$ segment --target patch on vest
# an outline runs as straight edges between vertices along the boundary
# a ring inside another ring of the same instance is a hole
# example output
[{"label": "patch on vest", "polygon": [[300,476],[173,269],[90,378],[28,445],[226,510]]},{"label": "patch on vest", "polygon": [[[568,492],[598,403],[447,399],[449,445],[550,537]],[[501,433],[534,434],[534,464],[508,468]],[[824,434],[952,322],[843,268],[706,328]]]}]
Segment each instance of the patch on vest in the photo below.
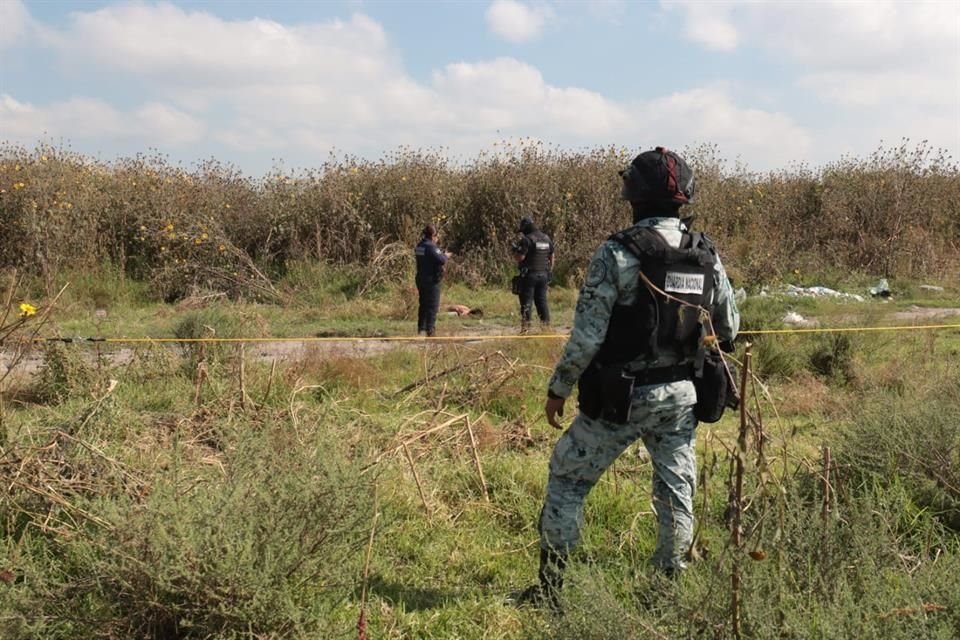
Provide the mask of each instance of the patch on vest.
[{"label": "patch on vest", "polygon": [[666,273],[664,289],[667,292],[683,294],[702,294],[704,290],[705,276],[703,273],[697,274],[674,272],[668,271]]},{"label": "patch on vest", "polygon": [[550,244],[546,242],[537,242],[535,243],[536,249],[544,251],[549,250],[550,246]]}]

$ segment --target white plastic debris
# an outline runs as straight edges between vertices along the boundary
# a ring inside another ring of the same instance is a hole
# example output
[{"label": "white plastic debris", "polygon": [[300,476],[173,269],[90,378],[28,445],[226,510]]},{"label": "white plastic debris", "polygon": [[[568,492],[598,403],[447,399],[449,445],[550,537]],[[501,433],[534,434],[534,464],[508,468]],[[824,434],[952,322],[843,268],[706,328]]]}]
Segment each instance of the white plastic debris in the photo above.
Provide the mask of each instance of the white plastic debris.
[{"label": "white plastic debris", "polygon": [[790,311],[785,314],[783,318],[784,325],[785,324],[798,327],[816,327],[819,323],[815,320],[806,318],[794,311]]},{"label": "white plastic debris", "polygon": [[922,290],[933,292],[944,292],[944,287],[940,286],[923,284],[918,287]]},{"label": "white plastic debris", "polygon": [[792,296],[823,297],[828,297],[853,300],[860,302],[865,300],[863,296],[838,291],[822,286],[800,287],[791,284],[787,284],[785,290],[786,294]]}]

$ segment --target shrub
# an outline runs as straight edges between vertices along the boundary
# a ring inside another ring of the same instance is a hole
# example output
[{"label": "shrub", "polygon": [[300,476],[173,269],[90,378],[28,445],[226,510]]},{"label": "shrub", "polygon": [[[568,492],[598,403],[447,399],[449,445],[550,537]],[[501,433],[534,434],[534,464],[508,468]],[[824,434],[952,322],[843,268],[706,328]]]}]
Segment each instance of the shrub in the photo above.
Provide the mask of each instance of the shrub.
[{"label": "shrub", "polygon": [[[295,260],[364,267],[381,256],[369,286],[406,277],[411,259],[383,260],[384,246],[413,246],[425,221],[439,225],[443,243],[458,255],[450,274],[472,284],[503,281],[514,266],[508,249],[520,217],[530,215],[557,243],[556,279],[576,286],[597,243],[630,221],[629,207],[620,199],[618,172],[633,154],[624,148],[567,151],[527,141],[508,143],[463,164],[454,164],[437,152],[403,149],[374,162],[348,157],[329,160],[319,168],[294,174],[277,170],[260,179],[247,178],[230,165],[210,161],[189,172],[158,156],[136,156],[108,165],[60,148],[0,146],[0,266],[19,266],[41,276],[51,290],[63,268],[91,269],[108,261],[132,279],[148,282],[157,299],[178,300],[197,290],[223,291],[233,297],[277,298],[272,284]],[[924,143],[912,147],[905,143],[895,148],[882,148],[867,159],[846,158],[816,170],[802,165],[761,175],[725,166],[716,147],[701,146],[682,152],[698,173],[698,199],[686,214],[696,216],[695,226],[714,236],[730,271],[746,284],[780,280],[799,266],[807,273],[849,271],[889,276],[941,277],[960,264],[960,183],[957,166],[946,155]]]},{"label": "shrub", "polygon": [[[82,528],[74,539],[49,539],[28,531],[19,542],[21,550],[33,544],[35,565],[20,561],[17,570],[28,577],[16,594],[0,595],[17,638],[142,638],[327,637],[325,612],[351,591],[362,575],[361,551],[369,530],[372,504],[371,483],[339,455],[331,433],[320,429],[299,439],[281,419],[261,428],[249,423],[236,430],[225,429],[227,453],[220,462],[222,473],[182,474],[177,463],[153,479],[141,496],[71,496],[78,508],[109,524]],[[57,557],[55,562],[44,563],[43,557]]]}]

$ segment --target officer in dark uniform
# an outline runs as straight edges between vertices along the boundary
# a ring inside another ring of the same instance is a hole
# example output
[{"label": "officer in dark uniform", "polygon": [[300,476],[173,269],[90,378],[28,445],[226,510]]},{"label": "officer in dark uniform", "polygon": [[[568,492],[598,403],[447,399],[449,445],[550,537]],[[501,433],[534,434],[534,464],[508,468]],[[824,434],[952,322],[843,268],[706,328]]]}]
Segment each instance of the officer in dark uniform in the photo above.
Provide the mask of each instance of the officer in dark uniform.
[{"label": "officer in dark uniform", "polygon": [[438,234],[434,226],[429,224],[424,227],[421,241],[415,246],[416,272],[416,284],[419,295],[418,326],[418,334],[422,336],[434,336],[436,321],[440,298],[440,284],[449,254],[443,251],[437,246]]},{"label": "officer in dark uniform", "polygon": [[535,305],[540,322],[545,326],[550,324],[550,316],[547,297],[547,291],[554,262],[554,246],[550,237],[538,229],[530,217],[522,217],[517,230],[523,236],[512,247],[514,257],[519,265],[520,274],[515,280],[514,292],[519,296],[521,317],[521,332],[525,332],[529,329],[532,313],[532,306]]}]

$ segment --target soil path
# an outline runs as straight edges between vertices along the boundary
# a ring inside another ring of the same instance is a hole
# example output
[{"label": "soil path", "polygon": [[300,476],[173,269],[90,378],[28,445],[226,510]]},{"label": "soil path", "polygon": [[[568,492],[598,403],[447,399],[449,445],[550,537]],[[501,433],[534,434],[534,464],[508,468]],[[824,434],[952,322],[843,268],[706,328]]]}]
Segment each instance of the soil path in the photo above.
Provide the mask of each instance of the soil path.
[{"label": "soil path", "polygon": [[[462,341],[419,339],[402,340],[380,339],[373,337],[359,339],[348,337],[325,337],[321,340],[286,340],[253,342],[246,344],[245,351],[247,357],[258,361],[271,362],[275,360],[280,364],[299,361],[306,358],[341,357],[372,357],[397,349],[423,349],[442,344],[479,344],[486,337],[518,335],[516,328],[490,324],[467,329],[441,337],[465,337]],[[81,350],[91,363],[100,358],[110,366],[124,366],[132,361],[137,349],[121,342],[111,343],[78,342],[66,345],[71,348]],[[34,376],[43,364],[42,350],[34,346],[18,358],[14,352],[0,349],[0,379],[13,367],[9,378]],[[553,329],[552,334],[567,335],[571,327],[561,326]],[[165,343],[169,349],[179,351],[182,347],[176,343]],[[475,336],[479,339],[471,340]]]},{"label": "soil path", "polygon": [[[256,342],[246,345],[247,356],[260,361],[294,362],[310,357],[371,357],[396,349],[422,349],[439,344],[450,344],[446,341],[414,340],[382,340],[374,338],[359,340],[346,338],[326,338],[322,341],[296,341]],[[17,360],[12,352],[0,349],[0,378],[4,377],[12,365],[14,370],[8,378],[30,376],[36,374],[43,362],[42,354],[39,349],[34,348]],[[892,322],[934,322],[940,319],[960,317],[960,308],[933,308],[913,307],[906,310],[897,311],[884,316]],[[99,344],[99,355],[112,366],[122,366],[131,362],[135,353],[135,348],[117,343]],[[459,335],[466,337],[481,336],[516,335],[516,328],[492,323],[463,330]],[[80,343],[72,347],[86,351],[91,362],[95,362],[98,355],[98,344]],[[553,328],[555,334],[568,334],[570,329],[567,325]],[[456,344],[480,343],[469,339]],[[179,349],[178,345],[169,342],[170,349]]]}]

